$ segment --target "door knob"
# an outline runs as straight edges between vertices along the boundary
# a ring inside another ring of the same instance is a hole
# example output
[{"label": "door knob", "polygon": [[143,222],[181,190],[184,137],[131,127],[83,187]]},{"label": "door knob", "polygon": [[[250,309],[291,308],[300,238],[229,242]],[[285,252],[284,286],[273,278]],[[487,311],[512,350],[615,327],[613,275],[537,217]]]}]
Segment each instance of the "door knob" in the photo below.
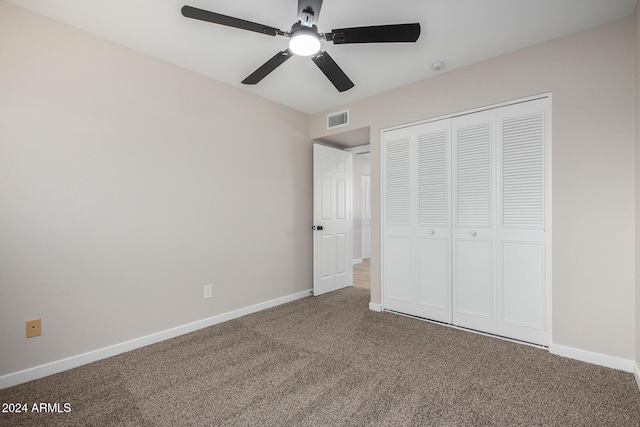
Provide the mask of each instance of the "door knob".
[{"label": "door knob", "polygon": [[428,234],[433,235],[435,234],[435,231],[433,230],[429,230]]},{"label": "door knob", "polygon": [[321,226],[317,226],[317,230],[323,231],[321,230],[323,230],[323,226],[319,225]]},{"label": "door knob", "polygon": [[471,237],[475,237],[477,233],[474,231],[470,231],[469,234]]}]

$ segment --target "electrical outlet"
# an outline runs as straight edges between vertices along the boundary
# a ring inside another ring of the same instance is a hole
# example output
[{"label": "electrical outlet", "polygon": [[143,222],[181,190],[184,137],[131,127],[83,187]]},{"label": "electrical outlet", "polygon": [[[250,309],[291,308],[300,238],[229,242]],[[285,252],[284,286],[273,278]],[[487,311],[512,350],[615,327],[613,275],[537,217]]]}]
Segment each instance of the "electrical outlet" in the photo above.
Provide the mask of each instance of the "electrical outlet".
[{"label": "electrical outlet", "polygon": [[26,322],[26,338],[29,338],[42,335],[41,334],[41,319],[34,319],[36,320],[31,320]]},{"label": "electrical outlet", "polygon": [[213,294],[213,292],[212,285],[205,285],[204,288],[204,299],[207,299],[212,298]]}]

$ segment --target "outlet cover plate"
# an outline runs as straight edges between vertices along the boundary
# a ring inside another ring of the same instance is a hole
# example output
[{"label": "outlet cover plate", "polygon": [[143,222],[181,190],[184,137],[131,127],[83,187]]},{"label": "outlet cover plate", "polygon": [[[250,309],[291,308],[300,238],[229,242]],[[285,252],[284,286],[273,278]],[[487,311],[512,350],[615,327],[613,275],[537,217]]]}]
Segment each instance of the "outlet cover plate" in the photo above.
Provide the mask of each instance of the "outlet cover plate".
[{"label": "outlet cover plate", "polygon": [[207,299],[212,298],[213,291],[212,286],[213,285],[205,285],[204,288],[204,299]]},{"label": "outlet cover plate", "polygon": [[33,319],[35,320],[30,320],[26,322],[26,338],[29,338],[42,335],[41,334],[41,319]]}]

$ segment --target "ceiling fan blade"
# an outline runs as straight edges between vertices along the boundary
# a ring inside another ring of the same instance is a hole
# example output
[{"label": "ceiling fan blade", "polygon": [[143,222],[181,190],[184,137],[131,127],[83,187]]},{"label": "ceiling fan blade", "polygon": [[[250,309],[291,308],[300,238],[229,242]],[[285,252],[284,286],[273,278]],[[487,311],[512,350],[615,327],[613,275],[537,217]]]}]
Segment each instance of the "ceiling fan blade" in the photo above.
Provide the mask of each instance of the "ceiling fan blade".
[{"label": "ceiling fan blade", "polygon": [[260,81],[288,59],[293,56],[293,52],[287,49],[286,50],[279,52],[260,67],[250,75],[241,82],[244,84],[253,85],[259,83]]},{"label": "ceiling fan blade", "polygon": [[335,62],[327,52],[322,51],[311,58],[313,61],[320,69],[336,88],[339,92],[343,92],[352,88],[354,84],[343,71]]},{"label": "ceiling fan blade", "polygon": [[283,31],[276,28],[253,22],[240,19],[205,10],[200,9],[185,5],[181,10],[183,16],[199,20],[218,24],[241,29],[252,31],[272,36],[285,34]]},{"label": "ceiling fan blade", "polygon": [[[298,20],[304,23],[308,26],[317,25],[317,23],[321,8],[323,0],[298,0]],[[308,12],[310,9],[310,13]]]},{"label": "ceiling fan blade", "polygon": [[366,43],[406,42],[415,42],[419,38],[421,30],[419,23],[411,23],[409,24],[401,24],[373,26],[335,29],[330,33],[326,34],[327,40],[331,40],[335,44]]}]

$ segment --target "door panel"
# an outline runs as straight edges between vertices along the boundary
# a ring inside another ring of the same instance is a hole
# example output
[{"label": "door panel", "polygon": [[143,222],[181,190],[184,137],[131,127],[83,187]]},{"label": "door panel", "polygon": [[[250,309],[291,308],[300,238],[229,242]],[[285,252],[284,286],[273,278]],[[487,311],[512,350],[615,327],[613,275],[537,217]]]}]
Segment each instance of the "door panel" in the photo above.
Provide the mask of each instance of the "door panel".
[{"label": "door panel", "polygon": [[492,266],[494,262],[493,257],[493,242],[489,240],[477,240],[457,239],[456,244],[456,252],[455,257],[458,261],[455,265],[456,287],[454,291],[455,306],[454,313],[454,324],[486,332],[495,331],[494,304],[494,276]]},{"label": "door panel", "polygon": [[543,243],[511,242],[502,242],[502,310],[501,321],[522,326],[540,329],[545,328],[544,309],[544,247]]},{"label": "door panel", "polygon": [[412,130],[400,129],[385,134],[381,148],[385,166],[382,172],[381,180],[384,204],[382,206],[382,221],[384,225],[383,244],[383,254],[384,264],[382,269],[383,293],[383,305],[385,309],[398,311],[404,313],[413,314],[415,304],[413,294],[413,268],[412,203],[411,199],[413,190],[411,164]]},{"label": "door panel", "polygon": [[501,273],[499,288],[499,313],[498,334],[541,345],[548,345],[550,341],[547,308],[547,272],[545,266],[547,256],[544,242],[502,242]]},{"label": "door panel", "polygon": [[336,215],[336,220],[346,221],[347,216],[346,183],[345,179],[336,179],[336,202],[337,206]]},{"label": "door panel", "polygon": [[331,278],[333,274],[332,263],[333,241],[333,237],[329,234],[321,234],[319,238],[321,247],[321,263],[320,278],[324,280]]},{"label": "door panel", "polygon": [[336,275],[338,276],[347,274],[347,264],[351,266],[351,263],[347,263],[347,255],[348,251],[347,246],[348,241],[346,233],[337,233],[335,237],[336,239]]},{"label": "door panel", "polygon": [[332,179],[329,177],[321,177],[321,198],[320,215],[319,219],[326,221],[331,221],[331,211],[332,205],[331,201],[332,197]]},{"label": "door panel", "polygon": [[383,275],[383,279],[385,284],[384,303],[385,309],[393,310],[409,314],[413,314],[413,298],[411,266],[412,264],[412,242],[410,237],[406,236],[387,236],[385,239],[385,246],[384,250],[385,266]]},{"label": "door panel", "polygon": [[494,166],[495,166],[495,132],[494,127],[495,115],[494,111],[487,111],[454,118],[452,122],[453,138],[453,210],[454,224],[452,232],[453,238],[453,296],[454,302],[453,323],[458,325],[485,332],[493,333],[497,332],[495,309],[495,212],[496,190]]},{"label": "door panel", "polygon": [[499,313],[498,334],[546,346],[550,343],[549,322],[551,301],[548,290],[551,279],[551,264],[549,230],[550,220],[550,181],[549,138],[548,134],[549,112],[548,99],[541,99],[498,109],[497,114],[499,156],[498,168],[499,208],[499,221],[497,234],[501,255],[498,260],[498,307]]},{"label": "door panel", "polygon": [[419,238],[417,259],[418,265],[418,278],[416,315],[443,322],[451,323],[451,295],[449,262],[450,256],[450,238]]},{"label": "door panel", "polygon": [[416,254],[415,278],[416,298],[414,314],[426,318],[448,323],[452,323],[451,296],[451,223],[450,219],[451,205],[451,177],[451,120],[447,119],[416,126],[416,146],[413,154],[415,158],[416,170],[414,179],[417,184],[414,197],[417,201],[416,212],[416,223],[414,229]]}]

